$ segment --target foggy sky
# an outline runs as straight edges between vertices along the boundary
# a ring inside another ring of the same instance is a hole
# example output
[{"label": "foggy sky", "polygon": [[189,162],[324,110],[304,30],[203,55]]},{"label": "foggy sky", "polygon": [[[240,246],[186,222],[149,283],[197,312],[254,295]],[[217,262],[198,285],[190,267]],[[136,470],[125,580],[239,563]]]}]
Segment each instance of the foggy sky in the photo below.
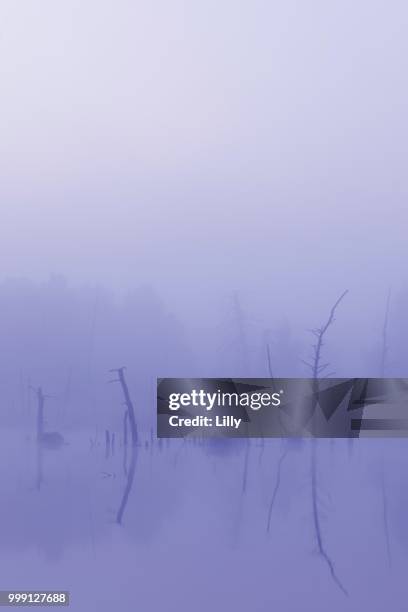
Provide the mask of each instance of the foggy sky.
[{"label": "foggy sky", "polygon": [[[122,611],[139,609],[215,609],[299,609],[308,600],[312,610],[344,610],[346,601],[332,579],[336,571],[351,594],[347,609],[384,610],[389,601],[406,602],[407,489],[405,441],[392,440],[371,444],[304,444],[209,445],[163,445],[155,440],[156,377],[251,376],[277,376],[306,376],[313,340],[308,330],[324,323],[335,300],[348,288],[325,339],[324,357],[338,376],[408,376],[408,288],[406,266],[408,109],[406,72],[408,4],[403,0],[0,0],[0,483],[1,577],[7,589],[70,588],[74,610],[113,609],[119,593]],[[140,433],[135,482],[124,478],[123,397],[108,370],[124,365]],[[45,390],[45,432],[60,431],[69,444],[43,462],[35,391],[39,385]],[[130,499],[123,528],[111,523],[124,492]],[[116,434],[116,456],[104,454],[105,430]],[[382,335],[387,293],[391,287],[389,333]],[[271,534],[265,531],[269,511]]]},{"label": "foggy sky", "polygon": [[264,315],[272,309],[280,316],[290,317],[303,308],[305,320],[318,319],[341,290],[350,288],[352,296],[347,317],[370,329],[381,314],[388,286],[398,290],[405,285],[407,162],[407,89],[405,75],[408,10],[405,1],[275,1],[102,1],[39,2],[3,0],[0,6],[0,207],[0,280],[13,275],[39,279],[62,273],[74,282],[96,282],[121,290],[148,281],[188,319],[198,307],[211,308],[215,292],[226,295],[236,288],[245,294],[248,307]]}]

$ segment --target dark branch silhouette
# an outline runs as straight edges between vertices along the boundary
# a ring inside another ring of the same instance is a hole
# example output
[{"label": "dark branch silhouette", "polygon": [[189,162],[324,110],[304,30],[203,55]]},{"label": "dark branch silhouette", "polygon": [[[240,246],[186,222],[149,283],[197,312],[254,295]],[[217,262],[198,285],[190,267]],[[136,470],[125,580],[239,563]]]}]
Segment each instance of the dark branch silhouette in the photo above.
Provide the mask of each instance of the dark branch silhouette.
[{"label": "dark branch silhouette", "polygon": [[128,388],[124,373],[125,367],[110,370],[110,372],[114,372],[118,374],[118,378],[110,381],[111,383],[118,382],[120,383],[124,396],[127,409],[130,427],[132,442],[132,446],[136,446],[138,437],[137,432],[137,428],[135,416],[135,412]]},{"label": "dark branch silhouette", "polygon": [[129,467],[127,475],[126,483],[123,495],[116,518],[117,524],[121,525],[123,521],[123,517],[128,503],[130,494],[132,489],[134,480],[136,465],[136,448],[132,447],[131,451],[131,455]]},{"label": "dark branch silhouette", "polygon": [[[328,362],[321,365],[322,351],[324,344],[324,338],[329,328],[335,321],[335,313],[341,302],[349,291],[347,289],[339,298],[331,309],[329,317],[325,325],[319,328],[310,330],[316,338],[316,344],[313,345],[314,352],[312,362],[303,361],[311,370],[313,379],[321,378],[323,373],[330,364]],[[334,374],[334,372],[324,373],[324,377],[328,377]]]},{"label": "dark branch silhouette", "polygon": [[[136,449],[138,437],[134,406],[131,399],[124,372],[125,367],[109,370],[118,374],[118,378],[109,382],[119,382],[122,389],[125,401],[126,411],[124,419],[124,470],[127,476],[126,483],[123,495],[116,518],[117,524],[122,524],[123,518],[129,499],[133,484],[135,474],[137,454],[136,456]],[[131,454],[129,468],[127,466],[127,424],[129,422],[132,444]]]},{"label": "dark branch silhouette", "polygon": [[64,438],[59,432],[45,432],[44,409],[45,403],[47,399],[51,399],[54,397],[43,393],[42,387],[40,387],[36,390],[37,402],[37,443],[43,448],[49,450],[57,450],[66,444]]},{"label": "dark branch silhouette", "polygon": [[36,487],[39,492],[44,481],[43,470],[43,450],[59,450],[65,443],[63,436],[58,432],[46,432],[45,429],[44,410],[46,399],[52,398],[52,396],[45,395],[41,386],[36,389],[30,386],[30,389],[34,391],[37,399],[36,438],[37,445],[36,454]]},{"label": "dark branch silhouette", "polygon": [[[313,523],[319,554],[325,561],[329,569],[332,578],[335,583],[344,594],[348,597],[348,593],[338,577],[332,560],[327,551],[324,543],[319,509],[318,496],[317,457],[317,451],[318,439],[311,439],[311,477],[312,503]],[[313,383],[316,400],[318,403],[319,382],[318,380],[329,365],[329,363],[321,364],[323,346],[326,333],[335,320],[335,314],[337,309],[341,302],[349,291],[347,289],[338,299],[333,306],[331,310],[327,321],[322,327],[311,330],[316,339],[316,343],[313,347],[314,351],[312,364],[305,362],[311,370],[313,379]],[[334,373],[325,374],[326,378]]]},{"label": "dark branch silhouette", "polygon": [[311,470],[312,486],[313,520],[319,554],[324,560],[328,566],[332,578],[335,583],[344,594],[348,597],[348,593],[347,591],[338,577],[335,569],[334,564],[325,547],[323,540],[318,503],[317,488],[318,490],[317,475],[317,440],[312,440],[312,445],[311,449],[312,455],[312,470]]}]

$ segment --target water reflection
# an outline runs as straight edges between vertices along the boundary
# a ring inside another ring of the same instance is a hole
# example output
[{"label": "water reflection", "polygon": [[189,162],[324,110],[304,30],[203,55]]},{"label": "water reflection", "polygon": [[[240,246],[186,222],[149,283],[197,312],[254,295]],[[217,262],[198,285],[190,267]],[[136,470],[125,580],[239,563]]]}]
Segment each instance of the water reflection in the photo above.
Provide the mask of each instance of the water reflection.
[{"label": "water reflection", "polygon": [[[131,453],[130,462],[128,467],[126,466],[127,477],[126,478],[126,483],[121,502],[117,513],[116,520],[117,524],[122,524],[123,518],[129,499],[133,486],[136,467],[137,453],[137,448],[132,446],[131,449]],[[125,453],[127,453],[127,447],[125,447]]]}]

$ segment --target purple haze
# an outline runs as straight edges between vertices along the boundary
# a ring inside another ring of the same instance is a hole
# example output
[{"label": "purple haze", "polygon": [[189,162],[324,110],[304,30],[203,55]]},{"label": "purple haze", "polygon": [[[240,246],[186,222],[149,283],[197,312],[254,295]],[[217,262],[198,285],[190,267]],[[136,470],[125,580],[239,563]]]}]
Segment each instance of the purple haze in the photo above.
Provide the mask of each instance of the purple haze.
[{"label": "purple haze", "polygon": [[[70,589],[73,611],[225,611],[361,610],[405,612],[407,599],[408,533],[407,445],[404,440],[319,442],[317,449],[317,497],[320,531],[316,527],[311,468],[312,444],[256,441],[205,445],[154,439],[156,377],[268,376],[267,344],[276,376],[304,376],[312,342],[308,329],[323,324],[333,303],[346,288],[349,292],[328,335],[324,353],[338,376],[406,376],[408,353],[407,204],[407,88],[405,75],[408,9],[403,1],[276,1],[139,2],[103,0],[33,3],[4,0],[1,5],[0,272],[0,589]],[[140,434],[131,488],[121,526],[116,522],[133,464],[124,458],[123,397],[108,371],[125,365]],[[40,452],[36,443],[37,387],[45,392],[44,427],[62,434],[67,443],[57,450]]]}]

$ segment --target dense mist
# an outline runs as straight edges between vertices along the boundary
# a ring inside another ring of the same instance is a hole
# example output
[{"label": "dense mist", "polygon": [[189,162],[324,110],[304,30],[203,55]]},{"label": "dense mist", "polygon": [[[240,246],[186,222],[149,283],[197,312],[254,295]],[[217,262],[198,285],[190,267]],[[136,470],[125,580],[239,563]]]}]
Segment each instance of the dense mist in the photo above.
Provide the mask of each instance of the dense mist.
[{"label": "dense mist", "polygon": [[[337,377],[407,376],[408,350],[407,203],[407,96],[406,72],[408,9],[403,0],[284,1],[84,0],[1,1],[0,15],[0,589],[70,589],[73,611],[183,611],[361,610],[406,612],[408,552],[406,450],[405,440],[300,441],[262,440],[157,440],[156,435],[156,377],[225,377],[308,376],[314,329],[324,324],[338,297],[348,290],[325,337],[324,356]],[[129,405],[135,411],[137,438],[129,428]],[[129,397],[125,395],[119,372],[127,379]]]}]

